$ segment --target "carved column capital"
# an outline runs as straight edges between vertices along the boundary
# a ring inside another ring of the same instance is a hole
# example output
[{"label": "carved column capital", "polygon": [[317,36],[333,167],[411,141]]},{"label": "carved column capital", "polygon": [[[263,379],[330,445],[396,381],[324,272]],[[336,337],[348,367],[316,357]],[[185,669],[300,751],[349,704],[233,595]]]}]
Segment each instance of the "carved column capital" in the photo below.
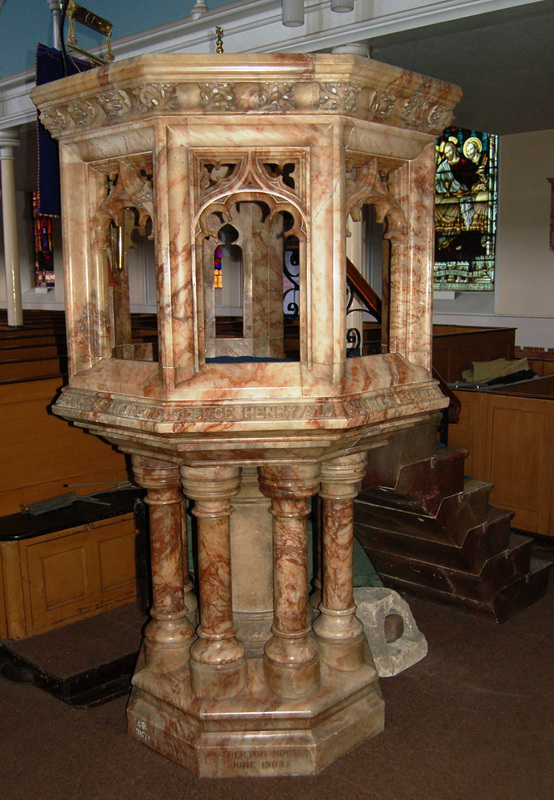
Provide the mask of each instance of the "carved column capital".
[{"label": "carved column capital", "polygon": [[284,464],[259,467],[259,482],[262,493],[273,499],[295,499],[310,498],[318,491],[320,478],[320,464]]},{"label": "carved column capital", "polygon": [[21,143],[19,135],[16,131],[6,130],[0,132],[0,160],[12,160],[16,157],[14,151]]},{"label": "carved column capital", "polygon": [[361,452],[342,457],[323,463],[321,469],[321,488],[319,493],[322,498],[331,500],[354,499],[358,494],[359,486],[365,475],[367,468],[367,452]]}]

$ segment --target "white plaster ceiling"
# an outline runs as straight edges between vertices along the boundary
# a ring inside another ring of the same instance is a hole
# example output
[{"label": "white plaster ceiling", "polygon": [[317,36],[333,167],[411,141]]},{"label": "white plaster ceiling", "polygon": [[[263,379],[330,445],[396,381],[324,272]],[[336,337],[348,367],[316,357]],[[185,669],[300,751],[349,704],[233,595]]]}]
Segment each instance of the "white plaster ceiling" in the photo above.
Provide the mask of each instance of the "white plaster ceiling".
[{"label": "white plaster ceiling", "polygon": [[[411,30],[367,41],[375,59],[461,85],[465,95],[456,109],[454,124],[504,135],[532,131],[554,129],[554,0],[543,1],[504,11]],[[25,166],[16,172],[17,189],[33,190],[34,186],[34,166],[36,162],[36,135],[34,123],[22,127],[22,144],[15,156]]]},{"label": "white plaster ceiling", "polygon": [[502,135],[531,131],[554,129],[554,3],[542,2],[526,8],[518,14],[477,17],[453,24],[421,28],[379,40],[369,41],[372,56],[376,59],[461,85],[465,95],[456,110],[455,124]]}]

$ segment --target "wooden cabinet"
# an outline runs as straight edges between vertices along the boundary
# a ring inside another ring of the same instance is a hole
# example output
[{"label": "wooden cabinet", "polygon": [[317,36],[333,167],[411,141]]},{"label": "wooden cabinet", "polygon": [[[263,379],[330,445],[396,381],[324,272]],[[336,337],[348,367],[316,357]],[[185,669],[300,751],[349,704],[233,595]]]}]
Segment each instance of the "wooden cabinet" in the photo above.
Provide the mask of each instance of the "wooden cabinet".
[{"label": "wooden cabinet", "polygon": [[109,610],[132,600],[136,595],[135,564],[135,536],[134,515],[130,513],[121,516],[25,539],[0,542],[0,638],[21,639]]},{"label": "wooden cabinet", "polygon": [[[543,386],[546,397],[540,397],[541,382],[535,381],[522,388],[515,386],[498,391],[455,391],[462,404],[459,424],[449,427],[449,444],[454,447],[468,448],[469,454],[465,472],[473,478],[494,483],[490,502],[497,507],[515,511],[513,527],[533,533],[554,536],[554,401],[548,398],[550,389],[545,382]],[[528,395],[530,386],[535,395]],[[551,377],[545,381],[554,381]]]}]

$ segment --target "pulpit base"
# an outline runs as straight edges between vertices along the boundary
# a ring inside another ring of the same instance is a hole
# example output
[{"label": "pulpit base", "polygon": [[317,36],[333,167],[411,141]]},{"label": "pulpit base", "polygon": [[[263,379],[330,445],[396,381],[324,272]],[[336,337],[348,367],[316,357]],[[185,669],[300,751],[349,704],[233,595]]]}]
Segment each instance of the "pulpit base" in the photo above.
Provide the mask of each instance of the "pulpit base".
[{"label": "pulpit base", "polygon": [[321,664],[321,686],[318,693],[301,700],[282,700],[272,693],[265,684],[262,658],[247,658],[248,675],[246,688],[237,696],[226,700],[211,701],[195,698],[191,692],[189,671],[185,668],[162,676],[139,666],[133,680],[134,686],[127,712],[130,734],[164,756],[178,763],[200,777],[275,776],[314,775],[363,741],[382,732],[384,725],[384,704],[370,653],[367,647],[365,665],[354,672],[339,671]]}]

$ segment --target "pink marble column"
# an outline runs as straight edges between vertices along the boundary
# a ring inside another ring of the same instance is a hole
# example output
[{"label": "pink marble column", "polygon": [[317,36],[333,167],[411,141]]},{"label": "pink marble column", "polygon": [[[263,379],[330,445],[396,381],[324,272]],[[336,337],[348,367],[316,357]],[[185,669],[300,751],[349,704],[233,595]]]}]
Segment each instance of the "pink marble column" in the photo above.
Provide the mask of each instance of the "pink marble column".
[{"label": "pink marble column", "polygon": [[221,699],[236,696],[246,683],[246,663],[244,645],[237,639],[232,614],[232,591],[230,537],[230,516],[233,510],[229,500],[238,493],[240,486],[240,467],[196,467],[182,466],[181,471],[183,488],[186,495],[195,501],[193,512],[198,522],[198,549],[200,624],[197,630],[198,639],[191,648],[190,657],[191,684],[194,694],[203,698]]},{"label": "pink marble column", "polygon": [[190,577],[183,575],[183,499],[178,466],[142,457],[133,456],[133,473],[138,484],[148,490],[146,501],[149,507],[152,584],[153,605],[150,613],[151,620],[146,627],[144,640],[146,664],[152,671],[162,673],[170,672],[185,665],[189,658],[189,650],[194,637],[194,628],[186,617],[187,611],[184,588]]},{"label": "pink marble column", "polygon": [[271,499],[271,513],[273,517],[274,599],[274,622],[271,637],[266,644],[264,652],[264,668],[267,684],[274,693],[282,697],[289,698],[308,696],[317,691],[320,681],[320,668],[318,647],[311,633],[308,608],[308,573],[307,524],[310,511],[308,500],[317,491],[319,484],[319,465],[313,465],[260,467],[259,478],[261,491]]},{"label": "pink marble column", "polygon": [[353,594],[353,502],[358,492],[358,485],[365,473],[367,453],[359,453],[338,458],[322,465],[320,495],[323,500],[323,567],[322,598],[319,615],[313,625],[322,658],[329,665],[337,669],[352,671],[362,666],[364,661],[364,637],[363,625],[357,617]]}]

